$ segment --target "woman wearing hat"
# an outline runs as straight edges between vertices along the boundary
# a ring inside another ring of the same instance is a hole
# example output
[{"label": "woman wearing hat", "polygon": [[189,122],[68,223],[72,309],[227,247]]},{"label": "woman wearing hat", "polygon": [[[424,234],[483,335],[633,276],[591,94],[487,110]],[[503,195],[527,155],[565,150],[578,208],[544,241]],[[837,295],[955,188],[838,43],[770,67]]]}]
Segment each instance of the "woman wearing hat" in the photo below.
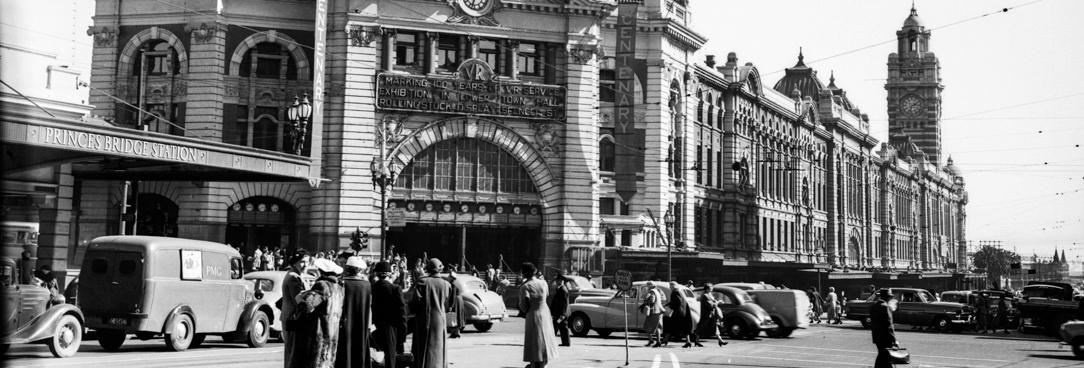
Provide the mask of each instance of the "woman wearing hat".
[{"label": "woman wearing hat", "polygon": [[340,323],[343,307],[343,289],[336,277],[344,270],[331,260],[324,258],[312,262],[319,271],[320,276],[310,290],[303,292],[296,297],[297,309],[294,313],[299,323],[294,335],[296,349],[290,367],[306,367],[329,368],[334,367],[338,348]]},{"label": "woman wearing hat", "polygon": [[557,357],[557,346],[551,313],[546,303],[548,288],[547,284],[536,276],[537,270],[531,262],[525,262],[521,267],[521,274],[526,281],[520,289],[519,306],[526,313],[526,321],[524,335],[524,343],[523,360],[530,363],[529,368],[542,368],[551,360]]},{"label": "woman wearing hat", "polygon": [[662,345],[662,341],[661,335],[663,327],[663,323],[662,318],[664,310],[662,302],[662,294],[657,288],[654,282],[647,282],[648,291],[643,303],[640,307],[641,311],[647,315],[644,324],[644,329],[648,334],[649,341],[646,346],[659,347]]},{"label": "woman wearing hat", "polygon": [[344,276],[342,280],[344,292],[344,297],[339,336],[338,351],[335,363],[335,367],[369,367],[369,327],[371,323],[370,313],[371,303],[371,285],[363,276],[367,269],[367,263],[359,257],[352,256],[345,259]]},{"label": "woman wearing hat", "polygon": [[420,278],[414,286],[409,305],[410,311],[415,315],[413,340],[411,349],[414,359],[412,367],[423,368],[448,368],[446,348],[447,333],[446,312],[450,309],[453,298],[451,294],[451,285],[438,275],[443,269],[443,264],[439,259],[431,258],[426,267],[427,276]]},{"label": "woman wearing hat", "polygon": [[402,352],[402,348],[399,342],[401,336],[405,342],[406,322],[406,312],[402,297],[402,290],[400,286],[391,282],[391,265],[386,261],[381,261],[376,264],[373,271],[377,281],[372,284],[372,319],[376,327],[373,334],[375,343],[384,353],[384,368],[396,368],[396,355]]}]

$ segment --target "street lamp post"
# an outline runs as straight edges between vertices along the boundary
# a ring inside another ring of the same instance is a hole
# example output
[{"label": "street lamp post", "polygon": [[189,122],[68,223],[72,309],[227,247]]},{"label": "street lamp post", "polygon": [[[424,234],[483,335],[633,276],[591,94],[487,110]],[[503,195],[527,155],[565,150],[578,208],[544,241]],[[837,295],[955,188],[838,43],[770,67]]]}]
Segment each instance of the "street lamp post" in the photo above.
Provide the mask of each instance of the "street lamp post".
[{"label": "street lamp post", "polygon": [[287,109],[287,117],[291,124],[291,145],[290,152],[296,155],[301,154],[307,132],[308,121],[311,117],[312,113],[312,107],[308,100],[307,91],[303,96],[300,102],[295,94],[295,100],[291,106]]},{"label": "street lamp post", "polygon": [[381,259],[388,257],[386,216],[387,208],[387,189],[393,186],[400,169],[400,168],[394,161],[389,164],[386,154],[386,146],[389,134],[388,119],[382,119],[381,124],[381,133],[378,137],[380,140],[380,153],[378,157],[374,157],[370,166],[372,179],[375,186],[379,186],[381,199],[380,213],[381,215],[380,223],[381,233]]},{"label": "street lamp post", "polygon": [[672,212],[672,208],[668,208],[666,213],[664,215],[663,220],[666,226],[667,236],[667,281],[674,281],[672,274],[672,259],[673,237],[673,228],[675,220],[674,216]]}]

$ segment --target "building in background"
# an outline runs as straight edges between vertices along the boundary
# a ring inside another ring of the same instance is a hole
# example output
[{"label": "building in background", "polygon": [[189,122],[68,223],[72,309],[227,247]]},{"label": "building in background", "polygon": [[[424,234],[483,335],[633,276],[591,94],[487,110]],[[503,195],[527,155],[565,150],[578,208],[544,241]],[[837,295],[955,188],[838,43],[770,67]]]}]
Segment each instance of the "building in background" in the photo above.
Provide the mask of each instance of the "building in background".
[{"label": "building in background", "polygon": [[[183,2],[99,0],[90,31],[94,45],[90,98],[101,132],[42,125],[48,139],[25,135],[14,141],[28,147],[47,147],[69,167],[70,238],[54,244],[78,258],[80,242],[102,235],[122,233],[182,237],[228,243],[249,254],[258,246],[332,251],[346,248],[352,232],[363,229],[373,238],[369,254],[402,253],[412,260],[425,256],[477,267],[488,263],[514,269],[526,261],[598,277],[624,267],[640,276],[702,281],[763,281],[802,286],[813,276],[865,285],[917,281],[944,286],[959,278],[949,271],[964,268],[966,192],[960,171],[939,151],[940,73],[925,30],[913,9],[900,32],[899,52],[889,55],[888,81],[891,137],[883,144],[870,136],[868,120],[831,78],[826,86],[801,59],[772,88],[752,63],[741,64],[732,52],[723,63],[699,52],[709,39],[690,27],[695,12],[687,1],[574,0],[563,2],[497,0],[305,1],[203,0]],[[290,116],[297,97],[310,99],[315,110],[310,124]]]}]

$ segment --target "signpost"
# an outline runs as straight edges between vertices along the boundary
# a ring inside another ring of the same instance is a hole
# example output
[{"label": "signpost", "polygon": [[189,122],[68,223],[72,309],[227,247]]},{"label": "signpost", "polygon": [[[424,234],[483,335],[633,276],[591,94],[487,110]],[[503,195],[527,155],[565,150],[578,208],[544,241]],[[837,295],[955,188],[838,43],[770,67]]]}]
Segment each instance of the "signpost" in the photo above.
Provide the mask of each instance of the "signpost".
[{"label": "signpost", "polygon": [[627,270],[623,269],[619,269],[615,272],[614,281],[617,287],[622,293],[624,316],[624,321],[625,347],[626,357],[625,366],[629,364],[628,328],[627,303],[627,293],[632,287],[632,274]]},{"label": "signpost", "polygon": [[387,227],[406,227],[405,214],[404,209],[400,208],[388,208],[387,211]]}]

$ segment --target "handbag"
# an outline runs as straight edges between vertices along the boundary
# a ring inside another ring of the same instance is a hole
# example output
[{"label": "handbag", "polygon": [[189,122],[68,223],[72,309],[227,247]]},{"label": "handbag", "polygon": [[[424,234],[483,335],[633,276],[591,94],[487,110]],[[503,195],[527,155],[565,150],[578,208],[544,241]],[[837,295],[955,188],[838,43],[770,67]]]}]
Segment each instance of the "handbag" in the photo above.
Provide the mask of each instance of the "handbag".
[{"label": "handbag", "polygon": [[893,364],[910,364],[910,355],[905,348],[901,348],[897,346],[896,347],[890,348],[888,350],[890,357],[890,362]]},{"label": "handbag", "polygon": [[668,306],[664,308],[664,312],[663,313],[665,317],[671,317],[674,311],[673,309]]}]

